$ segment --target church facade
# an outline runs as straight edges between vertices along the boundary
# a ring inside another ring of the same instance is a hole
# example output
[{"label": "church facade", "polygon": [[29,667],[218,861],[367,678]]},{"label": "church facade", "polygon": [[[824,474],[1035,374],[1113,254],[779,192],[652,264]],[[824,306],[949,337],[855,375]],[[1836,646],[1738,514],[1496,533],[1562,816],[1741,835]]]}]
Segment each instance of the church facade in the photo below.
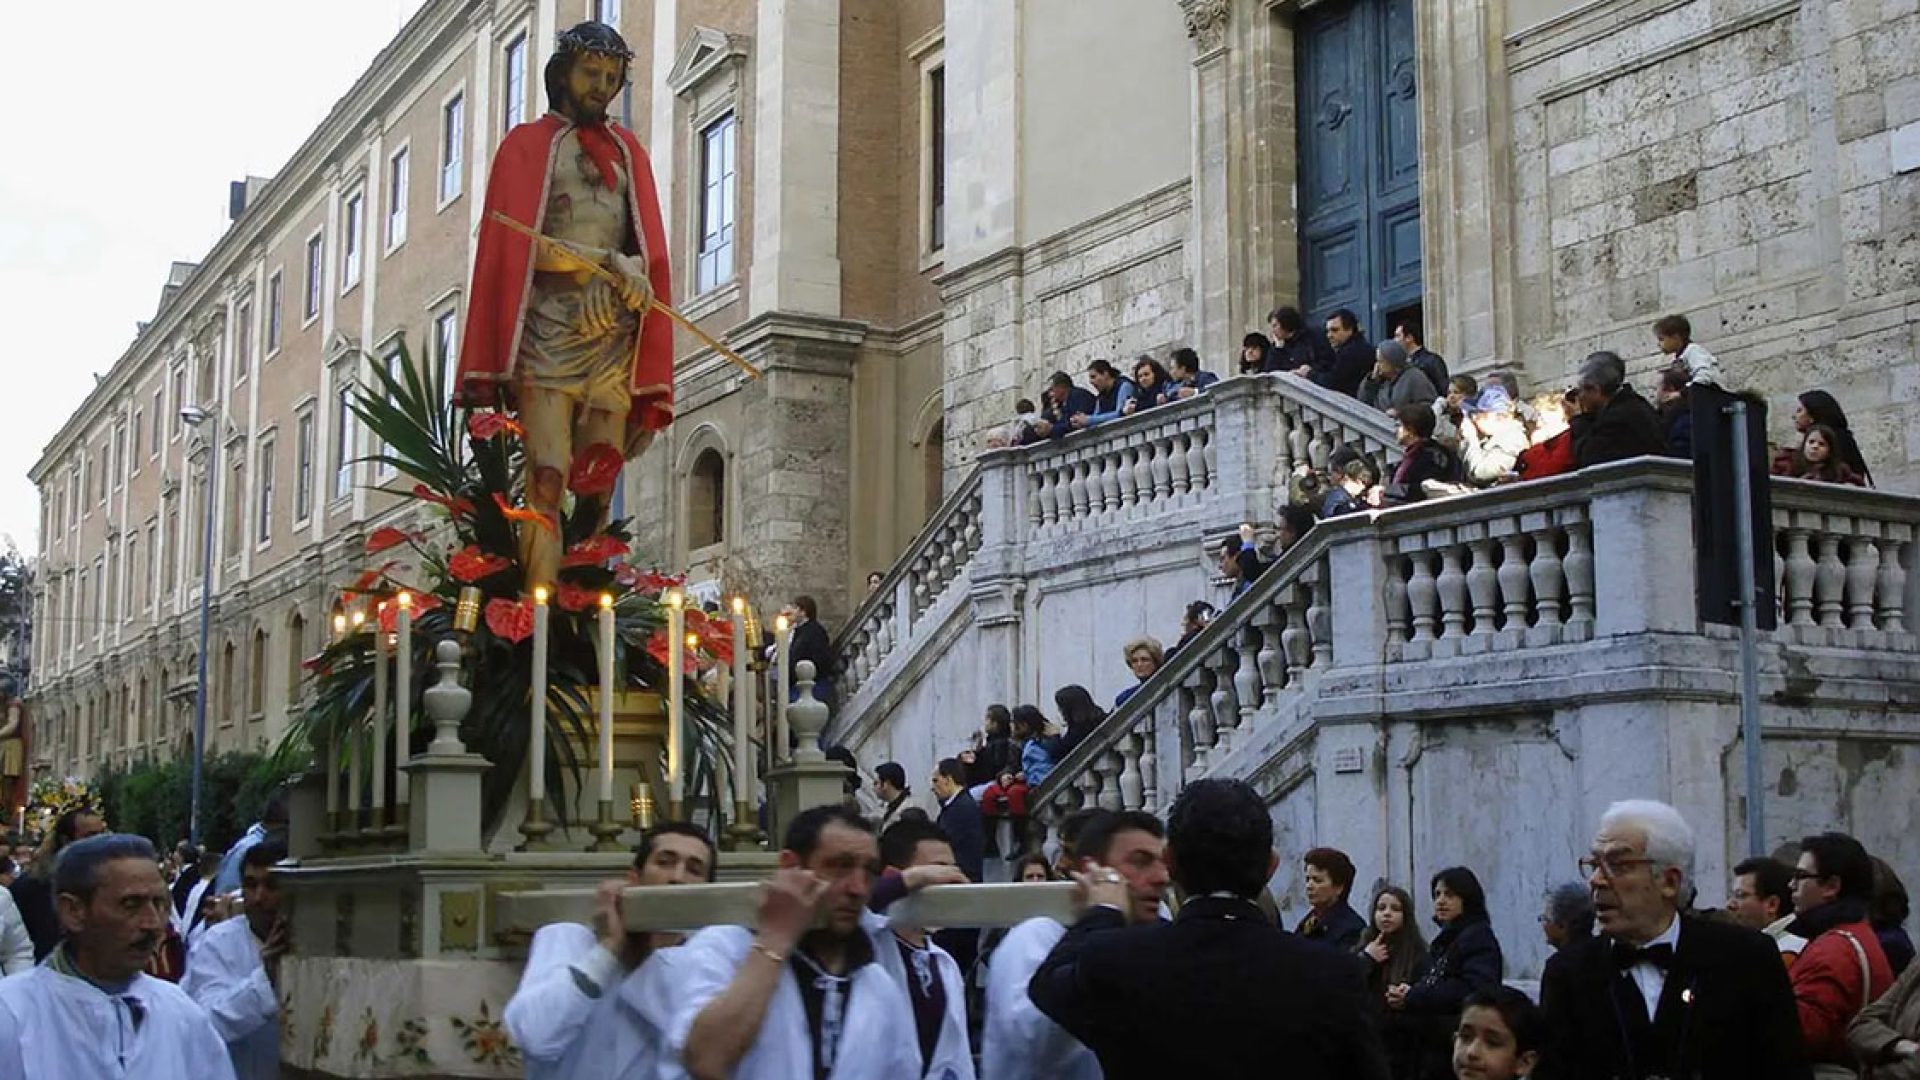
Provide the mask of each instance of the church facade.
[{"label": "church facade", "polygon": [[211,544],[212,632],[207,660],[209,746],[248,749],[276,739],[301,701],[300,660],[316,651],[373,530],[411,515],[364,456],[375,451],[340,403],[404,342],[418,362],[445,364],[455,350],[488,159],[504,130],[544,108],[539,75],[557,31],[591,16],[617,25],[637,54],[618,113],[651,149],[674,252],[676,305],[766,370],[757,381],[682,336],[675,423],[624,477],[642,560],[687,571],[702,590],[746,591],[763,611],[808,592],[836,626],[966,474],[989,435],[1054,372],[1189,344],[1222,375],[1273,305],[1354,310],[1373,338],[1414,317],[1455,371],[1518,370],[1532,391],[1560,389],[1589,350],[1618,350],[1640,382],[1657,366],[1652,320],[1684,313],[1735,382],[1767,397],[1778,439],[1799,390],[1826,388],[1846,407],[1879,485],[1907,492],[1920,485],[1920,315],[1920,15],[1864,0],[1104,0],[1098,5],[1002,0],[429,0],[273,180],[246,184],[230,231],[195,264],[176,264],[155,314],[34,466],[43,501],[32,692],[37,772],[80,773],[186,747],[195,692],[202,560]]}]

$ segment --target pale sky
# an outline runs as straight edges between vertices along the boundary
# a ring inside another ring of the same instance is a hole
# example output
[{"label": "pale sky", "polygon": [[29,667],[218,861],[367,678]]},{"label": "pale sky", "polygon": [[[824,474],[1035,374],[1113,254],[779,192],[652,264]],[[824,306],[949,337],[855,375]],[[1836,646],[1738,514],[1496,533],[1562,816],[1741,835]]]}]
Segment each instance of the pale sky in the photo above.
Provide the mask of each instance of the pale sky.
[{"label": "pale sky", "polygon": [[26,476],[49,441],[133,340],[137,322],[152,319],[170,261],[200,262],[225,229],[228,182],[248,175],[273,176],[422,2],[415,0],[110,0],[87,8],[85,18],[56,4],[9,4],[6,19],[11,50],[0,70],[0,99],[10,103],[9,150],[0,169],[0,469],[0,533],[30,556],[38,552],[39,495]]}]

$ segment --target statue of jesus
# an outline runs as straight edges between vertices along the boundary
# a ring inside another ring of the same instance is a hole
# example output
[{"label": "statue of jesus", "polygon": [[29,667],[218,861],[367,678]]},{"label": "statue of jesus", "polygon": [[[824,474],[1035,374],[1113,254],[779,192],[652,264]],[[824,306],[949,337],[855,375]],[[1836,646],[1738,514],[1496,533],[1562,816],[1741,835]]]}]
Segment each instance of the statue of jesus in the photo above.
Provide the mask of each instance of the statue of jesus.
[{"label": "statue of jesus", "polygon": [[[553,524],[521,523],[519,542],[526,589],[552,584],[562,552],[557,520],[574,465],[589,455],[636,457],[673,418],[673,330],[667,316],[652,306],[653,298],[670,299],[668,245],[648,155],[632,132],[608,117],[607,109],[627,83],[632,52],[613,27],[586,21],[560,34],[544,72],[550,112],[507,133],[493,160],[479,235],[454,400],[469,407],[500,405],[515,410],[526,433],[526,503]],[[604,524],[609,496],[593,496]]]}]

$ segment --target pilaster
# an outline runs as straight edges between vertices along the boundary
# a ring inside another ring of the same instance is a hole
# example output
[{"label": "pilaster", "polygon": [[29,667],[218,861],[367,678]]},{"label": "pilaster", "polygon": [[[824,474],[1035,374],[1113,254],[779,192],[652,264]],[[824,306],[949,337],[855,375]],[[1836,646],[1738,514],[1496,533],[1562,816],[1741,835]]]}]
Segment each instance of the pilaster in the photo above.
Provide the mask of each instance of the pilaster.
[{"label": "pilaster", "polygon": [[753,256],[748,293],[751,313],[786,311],[833,317],[840,315],[841,293],[838,245],[840,12],[840,0],[789,0],[758,5],[754,59],[755,75],[753,218]]}]

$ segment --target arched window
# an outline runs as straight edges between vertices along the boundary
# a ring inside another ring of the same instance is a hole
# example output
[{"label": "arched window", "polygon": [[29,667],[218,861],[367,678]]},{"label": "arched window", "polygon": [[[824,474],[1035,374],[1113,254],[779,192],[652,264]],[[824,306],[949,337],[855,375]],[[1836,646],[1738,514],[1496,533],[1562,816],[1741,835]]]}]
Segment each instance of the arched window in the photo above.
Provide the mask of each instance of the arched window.
[{"label": "arched window", "polygon": [[722,543],[726,537],[726,465],[718,449],[708,448],[697,455],[689,475],[687,512],[688,530],[688,547],[690,551]]},{"label": "arched window", "polygon": [[230,640],[225,643],[221,654],[217,681],[218,693],[213,703],[219,706],[216,716],[221,723],[232,723],[238,710],[238,699],[235,682],[235,669],[237,665],[237,649],[234,643]]},{"label": "arched window", "polygon": [[290,707],[297,704],[301,697],[303,673],[305,625],[303,617],[296,611],[290,617],[288,629],[287,700]]},{"label": "arched window", "polygon": [[923,521],[930,519],[944,500],[944,417],[933,424],[922,443],[921,458],[923,477],[924,507]]},{"label": "arched window", "polygon": [[255,628],[248,660],[248,690],[247,713],[248,718],[258,717],[264,713],[264,708],[267,674],[266,662],[268,638],[265,628]]}]

